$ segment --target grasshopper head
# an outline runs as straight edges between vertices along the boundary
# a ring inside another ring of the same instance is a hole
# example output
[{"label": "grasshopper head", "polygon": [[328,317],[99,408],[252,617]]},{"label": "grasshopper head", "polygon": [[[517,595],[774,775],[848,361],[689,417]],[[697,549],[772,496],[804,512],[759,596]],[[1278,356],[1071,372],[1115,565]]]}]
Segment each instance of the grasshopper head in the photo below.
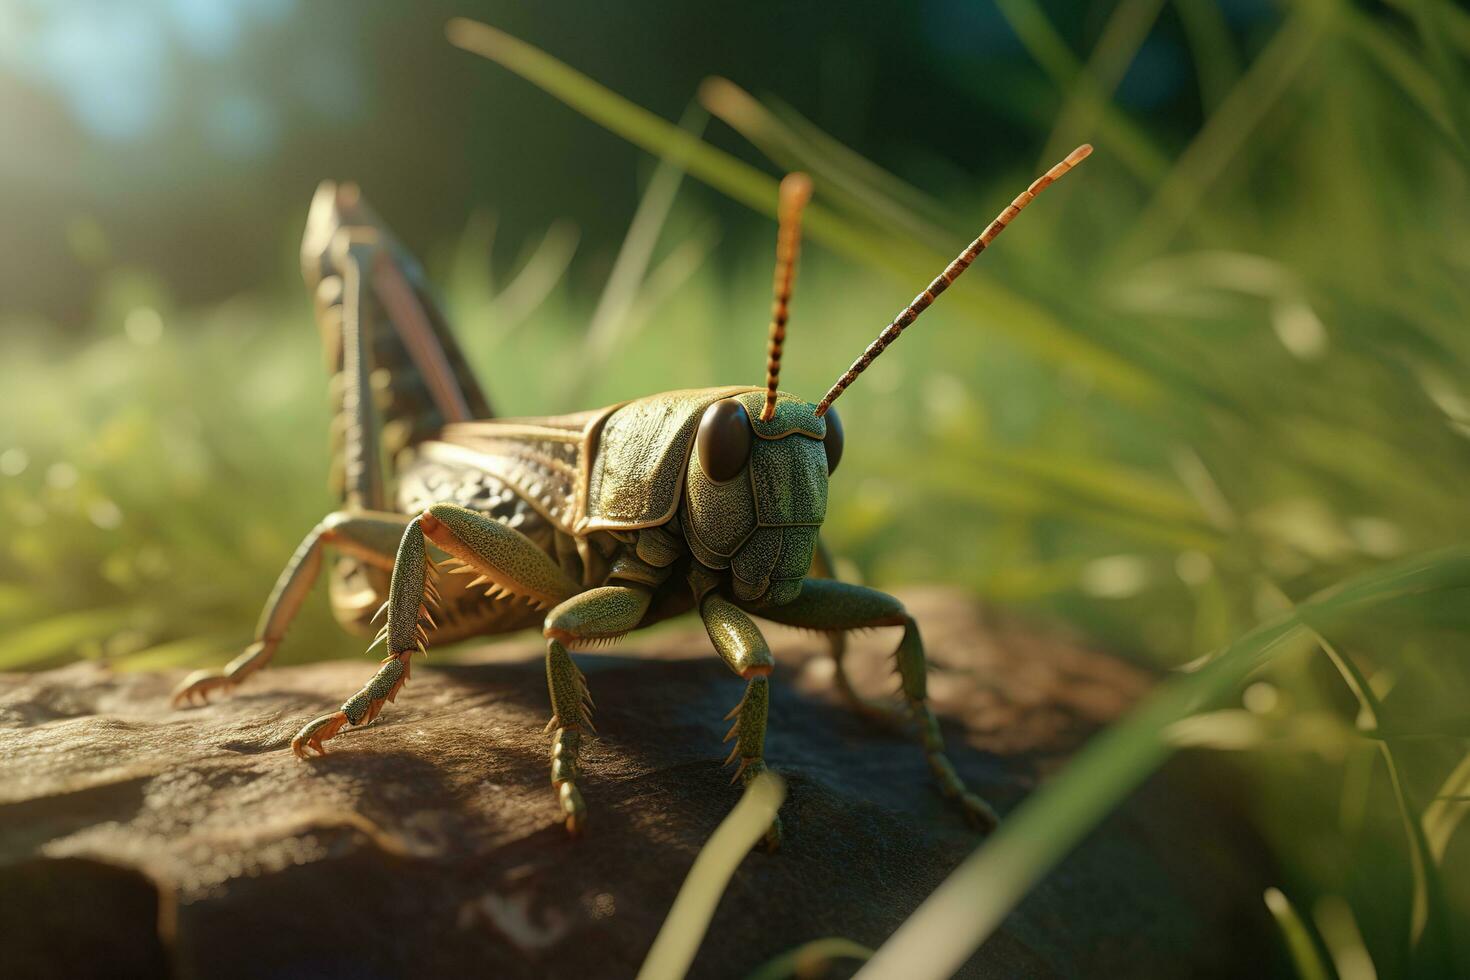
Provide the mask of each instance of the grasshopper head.
[{"label": "grasshopper head", "polygon": [[842,455],[842,429],[833,412],[817,417],[814,405],[782,392],[770,419],[760,418],[767,393],[758,389],[715,402],[703,413],[686,473],[684,532],[693,552],[713,568],[729,563],[732,590],[738,600],[777,605],[794,599],[809,570],[826,507],[828,478]]},{"label": "grasshopper head", "polygon": [[704,410],[687,470],[683,531],[695,558],[711,569],[729,568],[734,597],[752,603],[774,605],[794,600],[811,563],[826,506],[828,477],[841,458],[843,435],[832,403],[957,279],[1018,213],[1044,189],[1092,153],[1085,143],[1031,184],[882,331],[815,405],[777,390],[800,240],[801,215],[812,194],[812,183],[805,174],[790,174],[780,183],[774,296],[768,342],[765,390],[748,391],[713,402]]}]

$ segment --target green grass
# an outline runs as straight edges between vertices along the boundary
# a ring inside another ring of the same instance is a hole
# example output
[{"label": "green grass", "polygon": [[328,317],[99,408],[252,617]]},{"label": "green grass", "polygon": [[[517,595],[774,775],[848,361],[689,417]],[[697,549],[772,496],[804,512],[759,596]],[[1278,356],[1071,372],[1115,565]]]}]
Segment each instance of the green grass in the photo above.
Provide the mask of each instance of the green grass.
[{"label": "green grass", "polygon": [[[1223,42],[1215,9],[1199,0],[1175,4],[1193,48],[1207,122],[1182,150],[1166,146],[1109,95],[1159,4],[1120,3],[1094,52],[1073,52],[1031,0],[1006,0],[1001,10],[1057,87],[1054,111],[1036,122],[1037,165],[1086,138],[1098,152],[1030,210],[840,402],[850,447],[834,482],[828,526],[835,547],[877,584],[943,580],[1036,616],[1067,620],[1111,650],[1179,672],[1032,797],[867,968],[873,974],[942,975],[948,960],[903,953],[931,922],[961,923],[961,958],[1137,780],[1179,747],[1235,754],[1251,779],[1250,814],[1277,857],[1281,880],[1270,904],[1302,975],[1442,976],[1470,968],[1461,932],[1470,906],[1470,850],[1458,830],[1470,793],[1470,579],[1465,548],[1470,544],[1470,247],[1466,71],[1470,18],[1448,4],[1419,0],[1372,11],[1338,0],[1294,4],[1252,57]],[[7,324],[0,413],[1,669],[35,668],[85,655],[133,668],[226,659],[244,643],[282,561],[327,507],[324,373],[307,303],[293,288],[202,310],[177,310],[147,277],[120,269],[83,344],[34,326]],[[486,284],[489,242],[481,221],[435,269],[464,342],[502,413],[575,409],[671,387],[760,380],[770,249],[706,261],[717,244],[704,189],[679,184],[678,171],[769,214],[780,168],[805,167],[816,185],[782,385],[815,399],[897,310],[1035,173],[993,173],[975,187],[914,189],[873,167],[787,108],[713,81],[699,95],[715,126],[733,126],[776,162],[757,170],[700,141],[698,109],[676,127],[517,41],[459,24],[455,36],[664,159],[588,344],[593,305],[576,300],[562,280],[576,234],[556,224],[506,284]],[[281,651],[285,662],[357,652],[312,602]],[[853,953],[833,937],[812,936],[835,956]]]}]

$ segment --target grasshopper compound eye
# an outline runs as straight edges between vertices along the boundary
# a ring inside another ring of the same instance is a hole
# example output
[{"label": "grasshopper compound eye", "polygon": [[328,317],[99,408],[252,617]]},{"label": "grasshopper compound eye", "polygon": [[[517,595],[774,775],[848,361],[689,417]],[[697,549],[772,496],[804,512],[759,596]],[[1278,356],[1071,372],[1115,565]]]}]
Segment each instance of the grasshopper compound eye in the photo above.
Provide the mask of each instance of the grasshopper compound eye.
[{"label": "grasshopper compound eye", "polygon": [[738,402],[727,399],[715,403],[705,410],[698,429],[696,445],[700,466],[707,477],[716,482],[725,482],[735,477],[744,469],[750,454],[753,439],[750,419],[745,408]]},{"label": "grasshopper compound eye", "polygon": [[844,434],[842,424],[835,410],[829,408],[825,415],[826,433],[823,441],[827,460],[827,469],[829,476],[835,471],[842,457],[844,445]]}]

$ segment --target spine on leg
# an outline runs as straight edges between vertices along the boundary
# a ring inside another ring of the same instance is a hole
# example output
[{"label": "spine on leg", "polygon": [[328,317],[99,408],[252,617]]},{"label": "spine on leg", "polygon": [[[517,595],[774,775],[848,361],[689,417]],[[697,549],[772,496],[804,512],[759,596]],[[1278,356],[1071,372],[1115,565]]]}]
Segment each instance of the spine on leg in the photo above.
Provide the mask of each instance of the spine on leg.
[{"label": "spine on leg", "polygon": [[927,696],[927,664],[921,638],[915,621],[906,614],[904,622],[904,632],[898,648],[895,654],[897,668],[901,678],[903,695],[911,701],[924,701]]},{"label": "spine on leg", "polygon": [[724,741],[735,740],[735,744],[726,760],[727,765],[739,759],[739,764],[732,782],[744,778],[747,782],[764,769],[763,754],[764,740],[769,708],[769,681],[766,675],[750,677],[743,698],[727,717],[736,719]]},{"label": "spine on leg", "polygon": [[408,677],[409,669],[404,655],[386,657],[378,671],[363,688],[343,703],[340,709],[354,727],[364,721],[371,721],[379,712],[384,702],[392,700]]},{"label": "spine on leg", "polygon": [[416,518],[406,529],[396,555],[387,604],[387,621],[381,636],[386,638],[390,654],[396,655],[406,651],[424,651],[427,637],[426,624],[432,622],[428,607],[435,594],[429,575],[424,539],[420,526],[420,519]]}]

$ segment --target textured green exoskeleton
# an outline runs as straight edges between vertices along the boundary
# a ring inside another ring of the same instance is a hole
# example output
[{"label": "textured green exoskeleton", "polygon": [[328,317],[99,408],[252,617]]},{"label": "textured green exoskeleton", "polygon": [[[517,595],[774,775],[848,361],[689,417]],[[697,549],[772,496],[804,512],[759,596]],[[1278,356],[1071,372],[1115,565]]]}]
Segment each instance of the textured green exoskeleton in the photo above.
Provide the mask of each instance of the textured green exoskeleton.
[{"label": "textured green exoskeleton", "polygon": [[[826,512],[829,476],[841,457],[843,434],[830,402],[956,277],[1036,193],[1087,154],[1083,148],[1036,182],[890,325],[818,404],[776,389],[801,212],[811,186],[800,174],[783,181],[776,286],[766,385],[680,390],[567,416],[496,420],[428,292],[421,272],[351,187],[324,184],[313,202],[303,246],[303,269],[315,299],[337,407],[335,481],[343,504],[311,531],[280,576],[249,648],[221,672],[201,670],[183,681],[175,700],[206,700],[212,690],[231,688],[268,663],[319,572],[328,546],[338,555],[331,574],[332,610],[345,629],[370,635],[379,616],[387,655],[376,674],[338,709],[305,724],[292,743],[302,759],[346,727],[370,723],[409,679],[411,657],[428,643],[539,626],[544,634],[551,710],[551,778],[563,820],[574,834],[586,823],[579,752],[593,730],[588,686],[569,651],[598,644],[672,615],[696,610],[718,654],[747,687],[729,717],[735,778],[748,781],[765,769],[764,741],[774,660],[752,616],[820,631],[830,638],[839,690],[864,712],[914,729],[941,791],[981,827],[994,824],[993,810],[964,786],[946,757],[938,723],[927,705],[924,654],[917,625],[896,598],[835,579],[818,535]],[[865,701],[854,693],[841,664],[846,630],[886,626],[902,628],[894,660],[903,701],[893,708]],[[779,842],[779,822],[767,839]]]}]

